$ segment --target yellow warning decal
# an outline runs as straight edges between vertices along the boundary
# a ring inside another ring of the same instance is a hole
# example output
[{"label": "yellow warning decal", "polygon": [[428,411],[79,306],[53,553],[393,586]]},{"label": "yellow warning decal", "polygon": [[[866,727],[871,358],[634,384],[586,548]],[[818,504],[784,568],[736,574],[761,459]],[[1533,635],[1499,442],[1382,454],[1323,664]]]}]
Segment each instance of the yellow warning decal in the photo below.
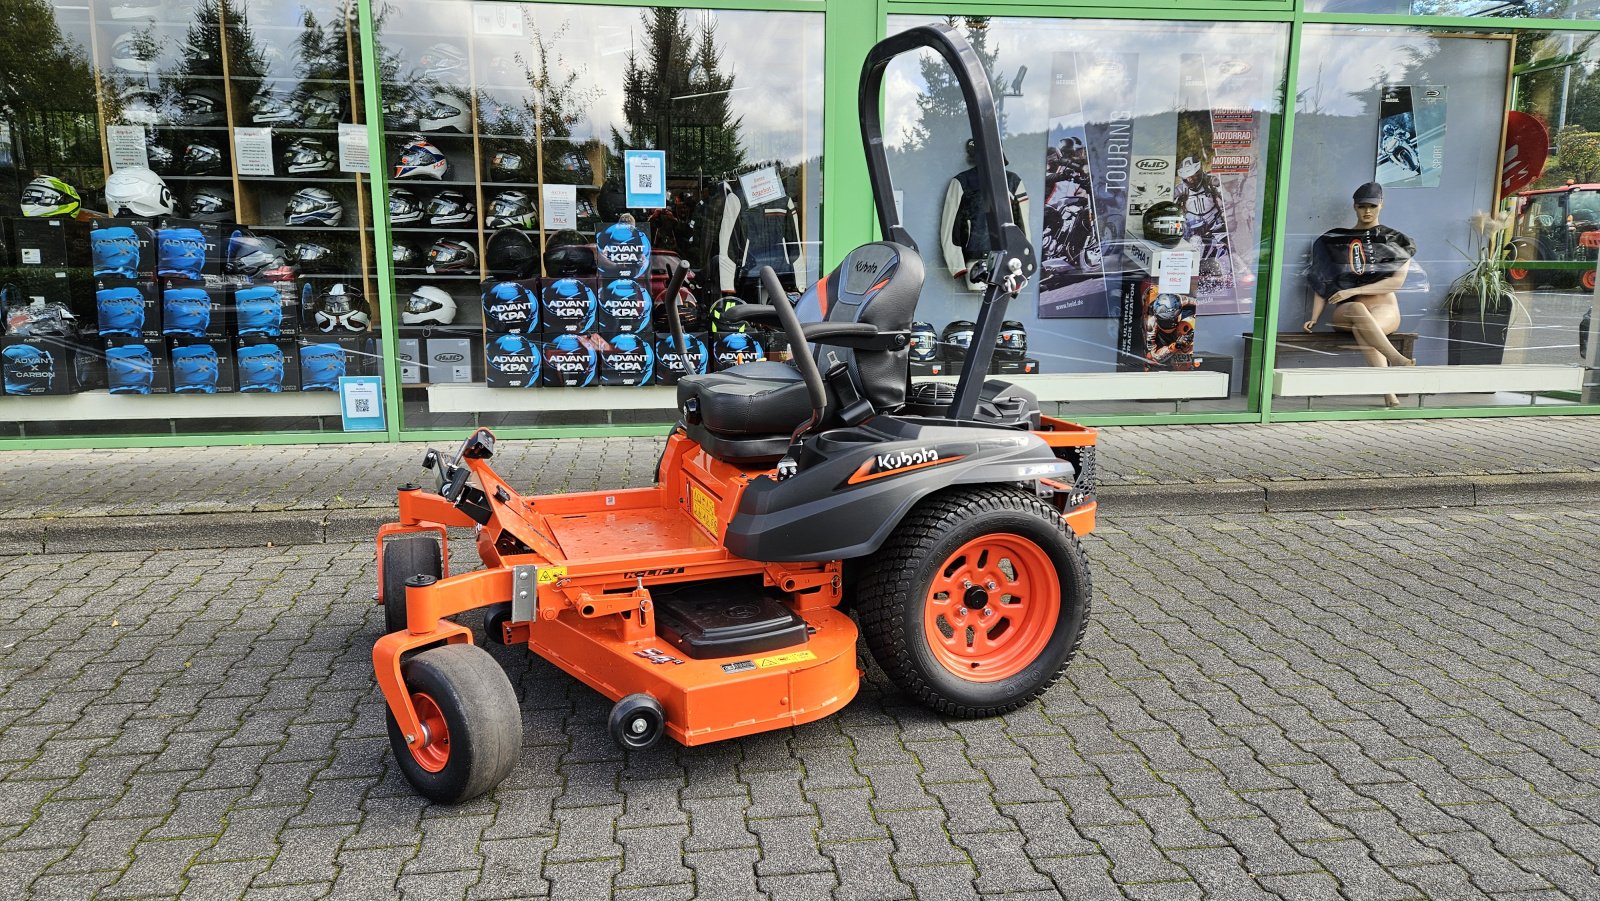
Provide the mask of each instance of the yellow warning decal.
[{"label": "yellow warning decal", "polygon": [[567,567],[563,566],[548,566],[539,568],[537,577],[537,581],[539,585],[553,584],[567,576]]},{"label": "yellow warning decal", "polygon": [[715,503],[711,497],[697,486],[690,485],[692,512],[695,519],[709,532],[713,535],[717,535],[719,531]]},{"label": "yellow warning decal", "polygon": [[758,668],[766,668],[777,667],[816,659],[816,655],[812,651],[808,650],[756,659],[755,663]]}]

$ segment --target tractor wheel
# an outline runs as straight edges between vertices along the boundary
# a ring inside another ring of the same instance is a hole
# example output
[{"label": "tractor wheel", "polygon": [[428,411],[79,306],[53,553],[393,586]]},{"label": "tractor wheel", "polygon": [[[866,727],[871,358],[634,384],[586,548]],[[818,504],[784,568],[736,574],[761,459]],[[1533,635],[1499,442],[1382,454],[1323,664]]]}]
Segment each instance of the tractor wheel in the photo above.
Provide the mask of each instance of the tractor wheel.
[{"label": "tractor wheel", "polygon": [[1597,284],[1597,274],[1595,270],[1586,270],[1581,274],[1580,283],[1584,291],[1589,292],[1594,292]]},{"label": "tractor wheel", "polygon": [[[1505,250],[1505,256],[1508,262],[1537,260],[1538,256],[1536,247],[1527,241],[1519,240],[1511,243]],[[1507,278],[1512,285],[1518,287],[1533,287],[1535,274],[1529,269],[1512,266],[1506,270]]]},{"label": "tractor wheel", "polygon": [[425,538],[387,540],[383,544],[383,578],[382,593],[386,634],[407,628],[405,581],[416,575],[428,575],[438,579],[442,574],[442,560],[439,542]]},{"label": "tractor wheel", "polygon": [[1092,599],[1087,557],[1060,514],[1032,494],[1014,488],[972,487],[946,491],[922,502],[907,515],[865,570],[857,595],[862,631],[876,661],[904,692],[942,714],[964,717],[992,716],[1015,709],[1042,693],[1061,676],[1083,637]]},{"label": "tractor wheel", "polygon": [[404,775],[419,793],[438,803],[453,804],[476,797],[493,788],[509,774],[521,753],[521,714],[514,688],[497,662],[485,650],[470,644],[451,644],[427,650],[402,663],[402,678],[422,725],[422,734],[406,737],[390,711],[386,717],[391,746]]},{"label": "tractor wheel", "polygon": [[613,739],[619,746],[629,750],[645,750],[655,745],[665,735],[665,713],[657,698],[645,693],[635,693],[624,697],[614,705],[608,720],[608,729]]}]

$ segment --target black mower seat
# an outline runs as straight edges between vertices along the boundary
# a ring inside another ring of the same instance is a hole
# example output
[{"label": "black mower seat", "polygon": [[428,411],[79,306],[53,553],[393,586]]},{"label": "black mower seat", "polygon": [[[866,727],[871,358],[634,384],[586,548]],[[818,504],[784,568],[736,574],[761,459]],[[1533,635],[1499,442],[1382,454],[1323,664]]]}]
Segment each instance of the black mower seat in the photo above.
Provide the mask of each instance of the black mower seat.
[{"label": "black mower seat", "polygon": [[701,421],[708,430],[728,435],[751,435],[780,434],[787,437],[811,415],[810,402],[804,382],[798,370],[788,363],[763,361],[741,364],[725,371],[682,378],[678,383],[677,398],[680,411],[693,398],[696,402]]}]

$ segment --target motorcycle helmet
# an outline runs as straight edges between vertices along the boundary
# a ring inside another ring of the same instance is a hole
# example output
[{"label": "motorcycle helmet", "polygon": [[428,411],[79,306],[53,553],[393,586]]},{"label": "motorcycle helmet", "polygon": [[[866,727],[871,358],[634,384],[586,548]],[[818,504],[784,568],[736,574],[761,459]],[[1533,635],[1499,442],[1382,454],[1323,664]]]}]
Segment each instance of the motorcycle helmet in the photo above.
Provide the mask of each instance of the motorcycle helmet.
[{"label": "motorcycle helmet", "polygon": [[402,188],[391,188],[388,193],[388,207],[391,224],[400,225],[417,223],[421,221],[423,216],[423,208],[416,195],[408,189]]},{"label": "motorcycle helmet", "polygon": [[113,40],[111,51],[112,65],[117,69],[128,72],[149,73],[156,71],[159,63],[160,48],[150,30],[124,32]]},{"label": "motorcycle helmet", "polygon": [[306,174],[335,171],[336,166],[336,156],[319,140],[308,137],[301,137],[294,140],[283,153],[282,159],[286,172],[290,174]]},{"label": "motorcycle helmet", "polygon": [[470,224],[475,220],[476,206],[460,191],[448,189],[438,193],[431,198],[425,208],[428,226],[437,227],[457,226]]},{"label": "motorcycle helmet", "polygon": [[465,134],[471,132],[471,125],[468,113],[469,109],[465,101],[449,93],[440,92],[434,94],[430,101],[418,111],[419,125],[422,131],[431,132],[452,131]]},{"label": "motorcycle helmet", "polygon": [[592,202],[588,199],[584,197],[579,197],[577,205],[577,218],[582,222],[592,222],[599,217]]},{"label": "motorcycle helmet", "polygon": [[1025,358],[1027,350],[1027,337],[1023,323],[1015,320],[1007,320],[1002,323],[1001,329],[996,338],[995,358],[1003,360],[1021,360]]},{"label": "motorcycle helmet", "polygon": [[4,334],[18,337],[34,337],[49,336],[70,337],[78,334],[75,316],[64,304],[53,302],[34,303],[11,307],[6,312]]},{"label": "motorcycle helmet", "polygon": [[41,175],[31,180],[22,190],[20,200],[23,217],[35,217],[74,216],[80,208],[81,201],[77,192],[70,184],[53,176]]},{"label": "motorcycle helmet", "polygon": [[1169,330],[1176,327],[1180,318],[1183,304],[1181,298],[1175,294],[1163,293],[1158,295],[1151,305],[1150,311],[1161,327]]},{"label": "motorcycle helmet", "polygon": [[443,289],[430,285],[421,285],[414,289],[407,300],[401,305],[401,323],[405,325],[448,325],[453,322],[457,312],[457,306],[453,298]]},{"label": "motorcycle helmet", "polygon": [[311,128],[330,128],[344,120],[343,109],[344,105],[342,97],[334,90],[320,90],[307,95],[300,101],[300,110],[302,118],[302,127]]},{"label": "motorcycle helmet", "polygon": [[568,151],[560,156],[559,163],[561,169],[570,175],[577,177],[580,182],[593,182],[593,172],[592,165],[586,157],[576,151]]},{"label": "motorcycle helmet", "polygon": [[153,171],[164,174],[176,174],[176,159],[172,150],[164,145],[154,143],[149,143],[146,148],[148,167]]},{"label": "motorcycle helmet", "polygon": [[149,169],[133,168],[123,168],[113,173],[106,179],[104,191],[108,210],[112,216],[130,215],[140,217],[152,217],[175,214],[177,201],[163,179]]},{"label": "motorcycle helmet", "polygon": [[[970,165],[976,165],[976,140],[972,138],[968,138],[965,144],[966,157]],[[1009,160],[1002,146],[1002,164],[1009,167]]]},{"label": "motorcycle helmet", "polygon": [[218,190],[209,187],[198,190],[191,198],[188,205],[190,218],[204,222],[221,222],[231,220],[235,211],[232,198]]},{"label": "motorcycle helmet", "polygon": [[133,91],[121,98],[120,117],[123,122],[136,125],[155,126],[163,124],[165,119],[165,102],[159,93],[146,89]]},{"label": "motorcycle helmet", "polygon": [[414,130],[420,126],[420,113],[418,103],[408,97],[398,96],[385,99],[383,105],[383,115],[385,126],[392,130]]},{"label": "motorcycle helmet", "polygon": [[317,292],[309,282],[302,290],[303,296],[311,294],[311,303],[307,305],[313,312],[313,321],[318,331],[324,333],[347,332],[357,333],[369,331],[371,324],[369,307],[361,292],[353,285],[340,282],[328,286],[323,290]]},{"label": "motorcycle helmet", "polygon": [[512,151],[502,151],[495,153],[491,159],[490,169],[491,175],[494,179],[504,181],[515,180],[523,176],[527,169],[527,161],[523,154]]},{"label": "motorcycle helmet", "polygon": [[[700,331],[702,324],[701,305],[686,285],[678,291],[677,306],[681,326],[685,332]],[[664,334],[670,334],[670,323],[667,306],[663,297],[657,296],[652,311],[652,324],[657,331]]]},{"label": "motorcycle helmet", "polygon": [[310,225],[337,226],[342,222],[343,210],[341,202],[328,190],[321,188],[303,188],[290,195],[285,208],[285,222],[290,225]]},{"label": "motorcycle helmet", "polygon": [[331,248],[315,241],[295,243],[291,250],[291,257],[305,273],[330,272],[338,261],[338,253]]},{"label": "motorcycle helmet", "polygon": [[431,80],[449,83],[461,83],[465,81],[467,62],[465,53],[458,47],[452,44],[441,42],[431,46],[418,58],[424,77]]},{"label": "motorcycle helmet", "polygon": [[415,136],[401,149],[393,174],[395,178],[432,178],[436,180],[443,179],[449,170],[450,164],[443,152],[420,136]]},{"label": "motorcycle helmet", "polygon": [[582,243],[583,239],[576,231],[563,231],[550,236],[544,256],[545,271],[549,275],[559,277],[582,277],[594,275],[599,271],[595,245]]},{"label": "motorcycle helmet", "polygon": [[179,124],[191,127],[204,127],[225,124],[226,110],[223,98],[214,90],[207,87],[184,92],[178,99]]},{"label": "motorcycle helmet", "polygon": [[289,265],[285,243],[274,237],[256,234],[243,229],[237,229],[230,236],[224,261],[224,273],[231,275],[240,275],[254,278],[262,276],[268,272],[287,269]]},{"label": "motorcycle helmet", "polygon": [[299,116],[294,104],[292,95],[283,92],[263,91],[254,98],[249,105],[252,123],[259,125],[281,125],[292,126],[297,123]]},{"label": "motorcycle helmet", "polygon": [[194,142],[185,146],[183,157],[183,172],[187,175],[214,175],[223,174],[226,168],[224,157],[220,148],[208,142]]},{"label": "motorcycle helmet", "polygon": [[533,228],[537,225],[535,208],[532,198],[527,192],[513,189],[500,192],[491,199],[486,215],[485,224],[490,228],[514,227]]},{"label": "motorcycle helmet", "polygon": [[442,238],[437,240],[430,246],[427,256],[427,266],[425,271],[433,273],[469,271],[477,267],[477,255],[472,245],[463,240],[451,238]]},{"label": "motorcycle helmet", "polygon": [[405,243],[397,241],[392,244],[391,257],[395,272],[410,272],[419,271],[421,258],[415,248]]},{"label": "motorcycle helmet", "polygon": [[909,361],[923,363],[930,363],[939,360],[938,336],[931,324],[918,321],[912,323],[910,328]]},{"label": "motorcycle helmet", "polygon": [[488,239],[486,250],[486,263],[489,274],[497,278],[506,279],[526,278],[534,274],[537,268],[538,256],[531,236],[526,232],[513,228],[503,228],[494,232]]},{"label": "motorcycle helmet", "polygon": [[725,295],[713,301],[709,307],[710,329],[713,334],[722,334],[743,333],[748,331],[750,327],[749,323],[744,321],[736,322],[727,322],[724,317],[729,310],[743,302],[738,297],[731,295]]},{"label": "motorcycle helmet", "polygon": [[941,333],[940,344],[946,360],[953,362],[965,362],[976,328],[973,322],[965,320],[957,320],[948,324]]},{"label": "motorcycle helmet", "polygon": [[1151,205],[1144,213],[1142,219],[1142,231],[1145,239],[1165,246],[1175,246],[1181,239],[1184,231],[1184,218],[1180,207],[1174,201],[1163,201]]},{"label": "motorcycle helmet", "polygon": [[0,353],[0,366],[3,370],[4,392],[15,396],[33,393],[46,393],[52,390],[55,374],[54,359],[46,349],[26,344],[7,346]]},{"label": "motorcycle helmet", "polygon": [[1177,172],[1179,178],[1186,180],[1201,173],[1202,169],[1202,165],[1200,161],[1194,157],[1190,156],[1186,156],[1179,166]]}]

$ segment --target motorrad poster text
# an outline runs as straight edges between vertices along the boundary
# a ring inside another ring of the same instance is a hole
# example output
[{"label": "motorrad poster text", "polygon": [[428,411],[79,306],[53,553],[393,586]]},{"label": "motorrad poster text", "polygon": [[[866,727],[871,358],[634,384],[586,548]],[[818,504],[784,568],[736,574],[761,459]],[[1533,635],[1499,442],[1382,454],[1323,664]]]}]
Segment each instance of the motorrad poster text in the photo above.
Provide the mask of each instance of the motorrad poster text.
[{"label": "motorrad poster text", "polygon": [[[1194,52],[1142,72],[1138,53],[1054,53],[1049,128],[1045,153],[1045,211],[1040,246],[1039,318],[1123,317],[1124,279],[1138,280],[1153,274],[1140,266],[1164,250],[1185,250],[1199,262],[1190,297],[1199,316],[1249,312],[1254,302],[1264,115],[1255,108],[1263,91],[1255,67],[1235,58],[1214,59]],[[1183,232],[1155,245],[1143,231],[1144,215],[1158,205],[1176,206]]]},{"label": "motorrad poster text", "polygon": [[1430,188],[1439,186],[1443,162],[1443,142],[1446,125],[1446,91],[1443,85],[1385,85],[1380,90],[1380,119],[1377,139],[1375,180],[1386,187],[1415,188]]}]

